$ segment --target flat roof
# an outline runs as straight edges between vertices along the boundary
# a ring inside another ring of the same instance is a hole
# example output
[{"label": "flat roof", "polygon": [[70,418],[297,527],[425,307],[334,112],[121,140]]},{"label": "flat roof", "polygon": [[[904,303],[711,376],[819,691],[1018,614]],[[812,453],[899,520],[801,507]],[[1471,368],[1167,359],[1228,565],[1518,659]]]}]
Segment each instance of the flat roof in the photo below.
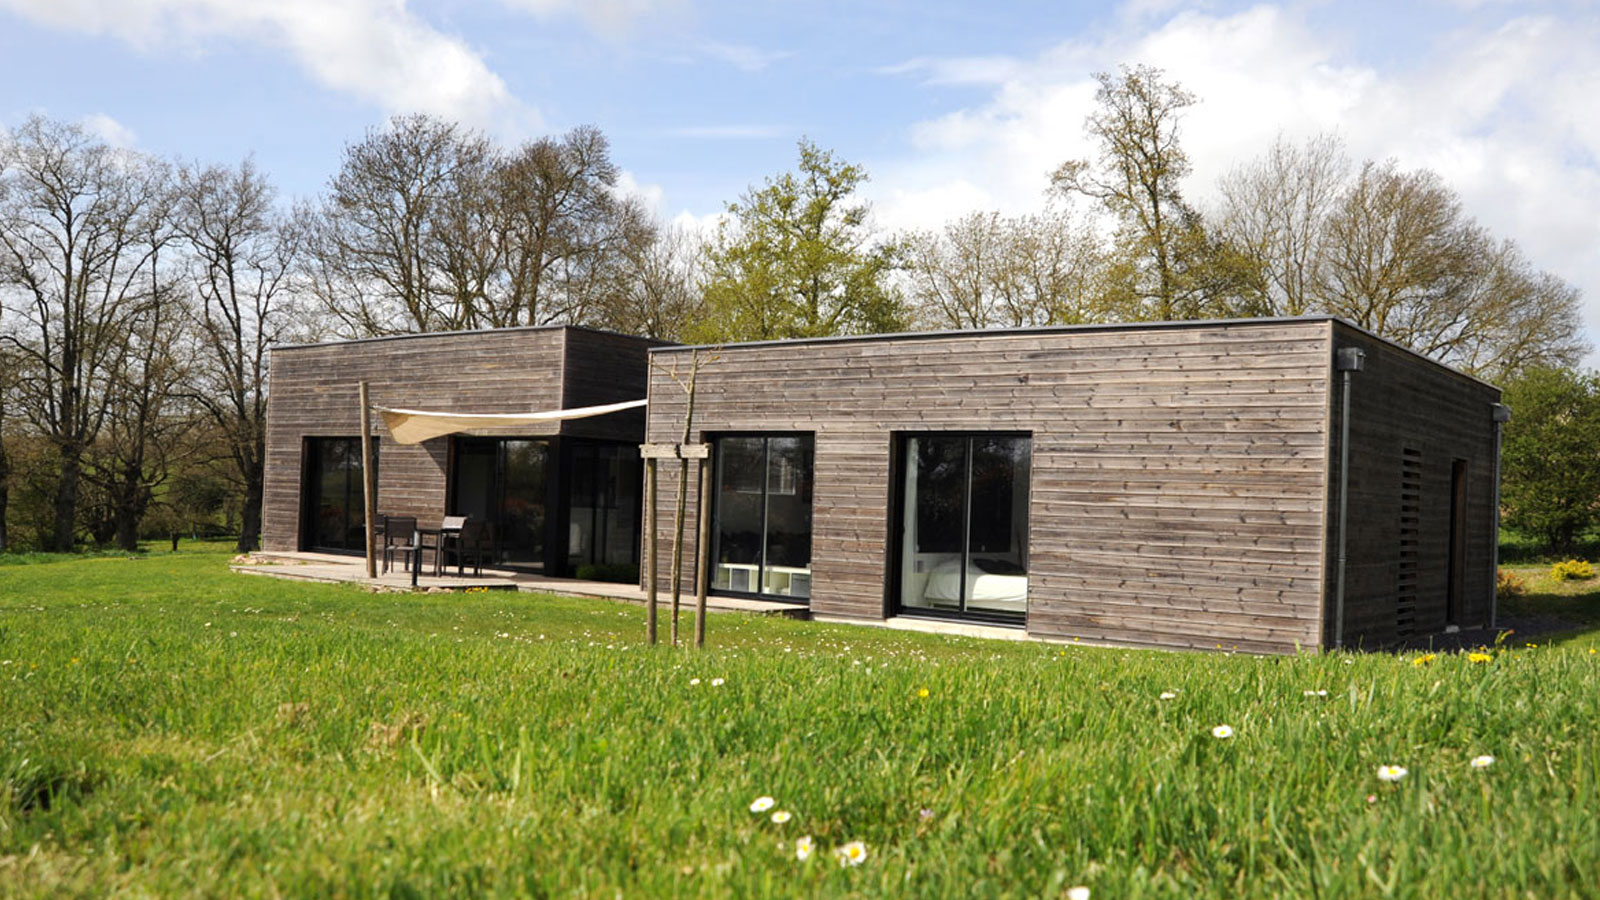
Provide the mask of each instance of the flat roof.
[{"label": "flat roof", "polygon": [[401,340],[463,337],[514,332],[539,332],[563,330],[581,331],[596,334],[625,338],[653,344],[657,347],[671,343],[666,341],[581,325],[558,324],[531,326],[517,326],[449,331],[420,332],[359,338],[345,338],[327,341],[288,343],[274,343],[269,347],[273,350],[285,350],[317,348]]},{"label": "flat roof", "polygon": [[1459,377],[1497,391],[1501,390],[1498,386],[1420,353],[1393,340],[1376,334],[1342,317],[1329,314],[1294,316],[1125,322],[955,330],[921,331],[794,338],[717,344],[669,344],[649,348],[650,353],[701,350],[791,346],[853,342],[906,341],[972,337],[1063,334],[1164,329],[1279,325],[1289,323],[1332,323],[1345,327]]}]

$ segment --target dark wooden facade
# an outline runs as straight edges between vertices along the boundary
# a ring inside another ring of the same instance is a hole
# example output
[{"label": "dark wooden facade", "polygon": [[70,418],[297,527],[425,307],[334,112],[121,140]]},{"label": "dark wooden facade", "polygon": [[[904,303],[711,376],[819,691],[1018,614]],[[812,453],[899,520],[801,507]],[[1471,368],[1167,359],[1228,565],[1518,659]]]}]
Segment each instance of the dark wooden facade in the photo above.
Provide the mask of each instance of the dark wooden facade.
[{"label": "dark wooden facade", "polygon": [[[718,349],[699,377],[694,423],[697,440],[735,433],[814,434],[814,480],[810,585],[814,616],[875,621],[897,613],[891,596],[897,436],[916,431],[1031,434],[1026,631],[1035,636],[1145,646],[1280,652],[1331,644],[1337,527],[1338,348],[1357,345],[1367,352],[1365,370],[1352,374],[1351,475],[1344,637],[1347,645],[1373,645],[1444,628],[1453,466],[1463,466],[1455,622],[1476,625],[1488,617],[1494,585],[1494,389],[1335,320],[1317,318],[830,339],[738,345]],[[661,369],[686,366],[691,347],[654,349],[647,440],[679,440],[685,394]],[[1396,628],[1402,569],[1414,601],[1406,627]],[[668,509],[676,488],[676,463],[661,465],[662,508]],[[670,516],[663,515],[658,531],[663,589],[670,545]],[[1402,493],[1400,459],[1422,454]],[[703,556],[690,530],[687,560]]]},{"label": "dark wooden facade", "polygon": [[[263,544],[268,551],[305,549],[303,498],[308,438],[359,438],[358,382],[367,381],[373,406],[485,413],[510,413],[588,406],[642,398],[646,389],[647,349],[660,342],[575,327],[545,327],[405,336],[333,343],[275,347],[271,359]],[[390,440],[379,416],[372,417],[378,448],[378,506],[381,514],[415,516],[423,523],[437,523],[447,510],[453,438],[442,437],[404,446]],[[598,417],[470,431],[468,435],[550,439],[560,461],[562,442],[572,438],[637,444],[643,436],[644,411],[631,411]],[[559,506],[560,494],[552,493],[552,508]]]}]

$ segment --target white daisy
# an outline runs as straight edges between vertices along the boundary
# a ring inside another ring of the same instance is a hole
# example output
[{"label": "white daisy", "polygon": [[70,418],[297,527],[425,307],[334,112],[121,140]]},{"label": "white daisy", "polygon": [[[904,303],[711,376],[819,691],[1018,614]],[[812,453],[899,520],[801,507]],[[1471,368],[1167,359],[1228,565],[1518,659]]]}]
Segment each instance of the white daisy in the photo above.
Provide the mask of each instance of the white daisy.
[{"label": "white daisy", "polygon": [[864,843],[860,841],[852,841],[834,850],[841,866],[858,866],[867,858],[867,849]]},{"label": "white daisy", "polygon": [[792,817],[790,812],[783,810],[778,810],[771,813],[770,820],[776,824],[783,824],[789,821]]},{"label": "white daisy", "polygon": [[1381,780],[1387,782],[1398,782],[1408,775],[1408,770],[1402,766],[1394,765],[1384,765],[1377,768],[1377,777]]},{"label": "white daisy", "polygon": [[775,804],[774,798],[767,796],[759,796],[750,804],[749,809],[752,813],[762,813],[772,808]]},{"label": "white daisy", "polygon": [[1470,762],[1471,767],[1475,769],[1485,769],[1493,765],[1496,759],[1491,755],[1481,755],[1473,758]]},{"label": "white daisy", "polygon": [[1218,739],[1228,739],[1234,736],[1234,731],[1230,725],[1222,724],[1213,728],[1211,732],[1214,737]]},{"label": "white daisy", "polygon": [[814,851],[814,844],[811,836],[803,836],[796,841],[795,849],[797,859],[802,862],[808,860],[812,855]]}]

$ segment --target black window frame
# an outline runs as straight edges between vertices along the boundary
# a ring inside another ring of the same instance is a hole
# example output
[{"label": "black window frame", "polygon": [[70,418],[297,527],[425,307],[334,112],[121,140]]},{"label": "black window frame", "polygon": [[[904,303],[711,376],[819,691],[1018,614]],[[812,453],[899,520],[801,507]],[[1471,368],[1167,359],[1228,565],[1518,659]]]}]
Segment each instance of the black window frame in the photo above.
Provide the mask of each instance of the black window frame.
[{"label": "black window frame", "polygon": [[763,523],[762,560],[752,581],[756,586],[764,585],[766,532],[770,486],[768,472],[770,461],[770,440],[777,438],[799,438],[810,442],[811,516],[811,541],[806,567],[810,586],[815,588],[814,571],[816,431],[789,430],[779,431],[743,430],[706,433],[703,440],[714,448],[707,466],[712,482],[708,546],[704,548],[702,564],[707,567],[708,592],[714,595],[767,601],[809,605],[812,593],[809,588],[806,597],[749,591],[740,591],[713,587],[720,540],[721,489],[720,442],[725,439],[758,438],[763,440],[762,487],[762,519]]},{"label": "black window frame", "polygon": [[[1034,433],[1024,430],[913,430],[891,432],[889,547],[885,557],[889,562],[888,576],[885,580],[885,615],[993,625],[1026,629],[1031,608],[1032,582],[1031,553],[1033,510],[1031,506]],[[985,438],[1024,439],[1028,441],[1029,498],[1027,540],[1023,545],[1023,556],[1029,579],[1029,596],[1026,609],[1020,614],[966,608],[967,567],[971,556],[970,543],[972,484],[972,440]],[[960,610],[955,611],[907,606],[902,602],[906,519],[906,467],[912,463],[906,458],[910,441],[917,438],[953,438],[966,440],[964,485],[962,501],[963,540],[960,582],[963,594]]]},{"label": "black window frame", "polygon": [[[361,443],[361,435],[326,434],[322,435],[302,435],[300,502],[300,535],[298,543],[300,551],[342,555],[366,555],[365,539],[358,547],[351,548],[327,546],[317,543],[319,532],[317,503],[313,503],[312,483],[320,473],[319,450],[326,442],[343,441],[352,445],[359,451]],[[380,437],[374,434],[370,439],[373,472],[370,476],[362,469],[361,481],[370,480],[375,508],[379,507]],[[363,496],[359,507],[361,520],[365,519],[365,500]],[[320,484],[314,498],[321,500]],[[350,493],[348,483],[345,492]]]}]

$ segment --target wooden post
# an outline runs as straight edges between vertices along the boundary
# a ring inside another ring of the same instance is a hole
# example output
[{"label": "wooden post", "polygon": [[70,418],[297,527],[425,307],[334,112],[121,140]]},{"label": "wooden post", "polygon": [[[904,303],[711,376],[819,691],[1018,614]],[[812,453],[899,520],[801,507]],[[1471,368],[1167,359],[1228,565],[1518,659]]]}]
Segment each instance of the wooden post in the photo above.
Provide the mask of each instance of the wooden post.
[{"label": "wooden post", "polygon": [[681,448],[689,443],[694,411],[697,374],[700,363],[698,351],[694,349],[691,353],[690,373],[687,388],[687,405],[681,441],[676,454],[679,458],[679,480],[676,499],[673,558],[671,570],[672,584],[671,607],[671,641],[673,646],[677,646],[681,589],[682,563],[689,464],[687,458],[682,455]]},{"label": "wooden post", "polygon": [[646,496],[645,523],[646,585],[647,601],[647,639],[649,644],[656,645],[658,637],[657,608],[657,461],[654,457],[646,459],[645,478],[645,492]]},{"label": "wooden post", "polygon": [[697,463],[697,473],[699,481],[699,500],[697,510],[697,565],[694,647],[703,648],[705,640],[709,570],[711,563],[709,555],[709,540],[710,524],[709,507],[711,500],[711,491],[707,458],[701,457]]},{"label": "wooden post", "polygon": [[687,459],[680,459],[674,525],[673,557],[671,568],[671,621],[670,626],[671,642],[674,647],[678,645],[678,635],[684,536],[684,522],[686,510],[688,463]]},{"label": "wooden post", "polygon": [[371,449],[372,440],[368,382],[362,380],[358,385],[360,410],[361,450],[362,455],[365,532],[365,556],[367,579],[377,579],[376,556],[375,523],[376,514],[375,481]]}]

